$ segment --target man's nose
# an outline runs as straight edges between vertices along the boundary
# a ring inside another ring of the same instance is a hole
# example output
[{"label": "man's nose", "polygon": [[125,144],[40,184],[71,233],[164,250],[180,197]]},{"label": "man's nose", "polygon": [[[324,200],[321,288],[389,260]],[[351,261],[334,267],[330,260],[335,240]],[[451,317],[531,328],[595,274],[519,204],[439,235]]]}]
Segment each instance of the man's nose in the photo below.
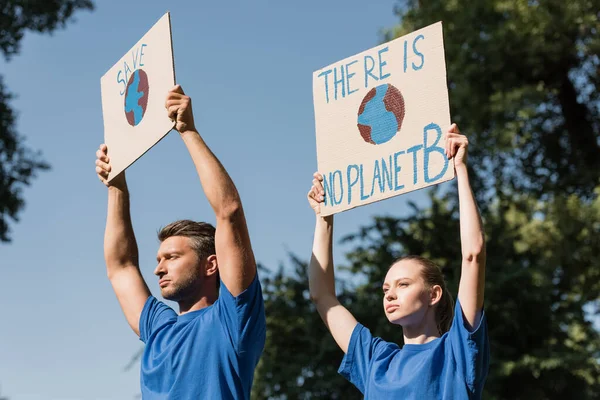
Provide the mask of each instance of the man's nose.
[{"label": "man's nose", "polygon": [[158,264],[154,271],[154,274],[157,276],[161,276],[166,274],[166,272],[163,261],[161,260]]}]

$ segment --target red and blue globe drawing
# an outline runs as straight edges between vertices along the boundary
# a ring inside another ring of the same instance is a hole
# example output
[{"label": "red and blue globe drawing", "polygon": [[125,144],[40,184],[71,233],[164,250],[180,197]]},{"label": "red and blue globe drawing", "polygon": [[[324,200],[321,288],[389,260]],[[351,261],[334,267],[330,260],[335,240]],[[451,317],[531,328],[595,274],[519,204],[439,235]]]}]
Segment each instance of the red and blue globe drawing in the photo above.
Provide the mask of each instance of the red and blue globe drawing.
[{"label": "red and blue globe drawing", "polygon": [[135,126],[141,122],[146,111],[148,100],[149,84],[147,75],[142,69],[138,69],[130,76],[125,93],[125,102],[124,106],[126,118],[130,125]]},{"label": "red and blue globe drawing", "polygon": [[400,130],[405,114],[405,106],[404,99],[400,91],[394,86],[390,84],[383,84],[371,89],[363,99],[358,111],[358,127],[361,137],[368,143],[376,145],[385,143],[392,139]]}]

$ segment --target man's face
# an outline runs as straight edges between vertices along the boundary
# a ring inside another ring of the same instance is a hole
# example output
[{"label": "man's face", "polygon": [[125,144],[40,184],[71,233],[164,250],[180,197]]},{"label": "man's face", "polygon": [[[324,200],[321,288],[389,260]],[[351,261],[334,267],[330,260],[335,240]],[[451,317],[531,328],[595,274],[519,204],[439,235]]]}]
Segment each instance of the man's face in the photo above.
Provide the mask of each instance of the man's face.
[{"label": "man's face", "polygon": [[195,295],[201,290],[203,278],[203,265],[196,252],[191,246],[191,239],[181,236],[174,236],[166,239],[161,243],[157,255],[157,260],[158,264],[154,272],[159,278],[159,284],[163,298],[174,301],[180,301]]}]

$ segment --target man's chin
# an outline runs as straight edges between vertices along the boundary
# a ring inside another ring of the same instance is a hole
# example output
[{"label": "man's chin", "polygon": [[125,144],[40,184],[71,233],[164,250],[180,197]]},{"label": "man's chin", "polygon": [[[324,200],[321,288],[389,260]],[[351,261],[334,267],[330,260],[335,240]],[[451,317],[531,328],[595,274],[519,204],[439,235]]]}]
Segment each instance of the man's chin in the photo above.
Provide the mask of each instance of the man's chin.
[{"label": "man's chin", "polygon": [[166,300],[173,301],[177,301],[178,297],[174,291],[166,289],[161,289],[161,296]]}]

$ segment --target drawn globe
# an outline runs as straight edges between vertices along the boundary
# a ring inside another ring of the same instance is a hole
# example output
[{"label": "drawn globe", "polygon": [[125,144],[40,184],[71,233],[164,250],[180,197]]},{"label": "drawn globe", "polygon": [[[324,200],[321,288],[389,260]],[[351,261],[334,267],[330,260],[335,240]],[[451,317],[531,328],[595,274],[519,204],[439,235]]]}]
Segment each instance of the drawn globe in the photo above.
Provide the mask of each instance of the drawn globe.
[{"label": "drawn globe", "polygon": [[141,69],[136,69],[129,78],[125,93],[124,109],[127,121],[130,125],[135,126],[139,124],[143,118],[146,111],[148,100],[149,86],[147,74]]},{"label": "drawn globe", "polygon": [[394,86],[390,84],[384,84],[373,88],[366,94],[361,103],[358,112],[358,129],[365,142],[377,145],[385,143],[392,139],[400,130],[405,114],[405,103],[401,92]]}]

